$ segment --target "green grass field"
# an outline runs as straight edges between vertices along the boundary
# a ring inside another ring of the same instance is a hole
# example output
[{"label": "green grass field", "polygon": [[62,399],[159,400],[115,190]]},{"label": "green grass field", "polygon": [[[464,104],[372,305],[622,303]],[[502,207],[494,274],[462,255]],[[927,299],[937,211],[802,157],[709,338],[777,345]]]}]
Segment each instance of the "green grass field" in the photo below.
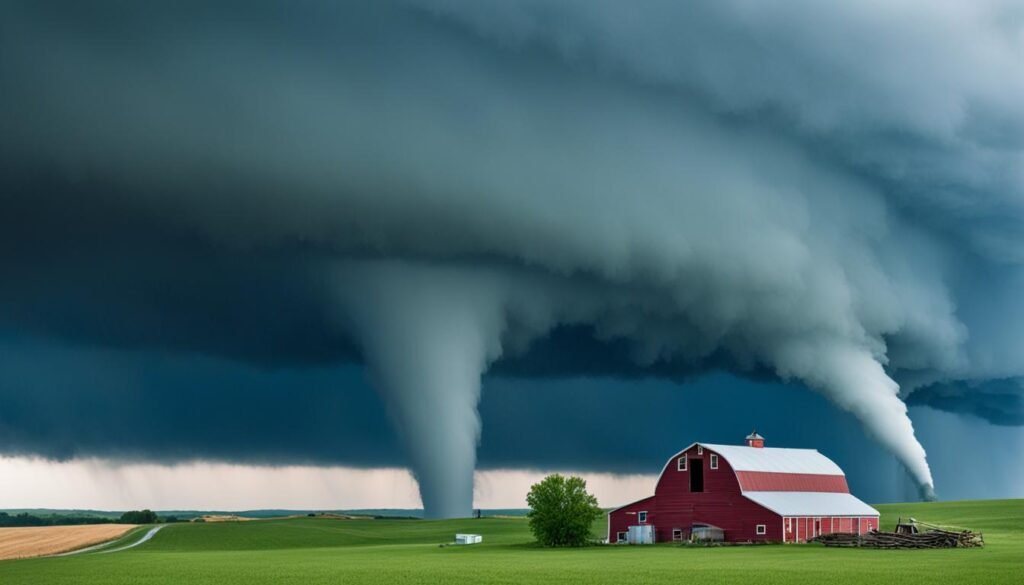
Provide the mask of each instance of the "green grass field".
[{"label": "green grass field", "polygon": [[[777,545],[746,547],[694,548],[666,544],[646,547],[598,546],[579,549],[544,549],[532,545],[525,519],[450,520],[446,521],[388,520],[349,521],[306,518],[228,523],[166,525],[152,540],[139,547],[116,553],[0,562],[0,584],[161,584],[165,583],[214,584],[291,583],[305,585],[321,583],[646,583],[842,584],[921,583],[1008,584],[1024,581],[1024,500],[1005,500],[887,505],[881,506],[883,527],[890,527],[901,514],[936,523],[964,526],[984,532],[987,545],[984,549],[901,551],[826,548],[816,545]],[[468,547],[441,547],[437,544],[451,540],[455,532],[483,533],[485,543]],[[604,520],[595,530],[604,532]]]}]

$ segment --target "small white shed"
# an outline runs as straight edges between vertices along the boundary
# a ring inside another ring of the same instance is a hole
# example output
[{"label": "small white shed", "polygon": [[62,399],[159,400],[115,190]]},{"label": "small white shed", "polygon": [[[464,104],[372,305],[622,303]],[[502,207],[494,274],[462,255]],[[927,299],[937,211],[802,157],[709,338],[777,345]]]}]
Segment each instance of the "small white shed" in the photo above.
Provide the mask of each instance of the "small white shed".
[{"label": "small white shed", "polygon": [[482,542],[482,536],[475,534],[455,534],[455,544],[462,545],[477,544]]}]

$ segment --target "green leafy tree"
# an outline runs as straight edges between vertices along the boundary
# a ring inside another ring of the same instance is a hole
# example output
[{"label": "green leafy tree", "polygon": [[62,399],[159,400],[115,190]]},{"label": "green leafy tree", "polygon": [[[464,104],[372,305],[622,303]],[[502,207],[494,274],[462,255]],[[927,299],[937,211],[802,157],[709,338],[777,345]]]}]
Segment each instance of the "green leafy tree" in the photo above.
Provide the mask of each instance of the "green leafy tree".
[{"label": "green leafy tree", "polygon": [[527,497],[527,502],[531,509],[528,515],[530,528],[538,542],[548,546],[583,546],[589,541],[592,523],[603,514],[595,497],[587,492],[585,480],[577,476],[565,477],[559,474],[554,474],[533,485]]},{"label": "green leafy tree", "polygon": [[131,511],[123,513],[119,520],[121,523],[130,524],[149,524],[156,523],[158,519],[157,515],[148,509],[140,511]]}]

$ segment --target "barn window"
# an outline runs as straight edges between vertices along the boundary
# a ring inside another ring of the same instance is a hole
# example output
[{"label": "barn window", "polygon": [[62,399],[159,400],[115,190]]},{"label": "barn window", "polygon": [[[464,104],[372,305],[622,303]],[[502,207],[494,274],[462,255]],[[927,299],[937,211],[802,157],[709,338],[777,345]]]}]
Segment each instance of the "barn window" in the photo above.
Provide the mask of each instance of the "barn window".
[{"label": "barn window", "polygon": [[687,459],[685,455],[677,459],[677,471],[687,471]]},{"label": "barn window", "polygon": [[697,454],[700,455],[704,454],[703,453],[703,448],[702,446],[698,446],[697,450]]},{"label": "barn window", "polygon": [[627,542],[628,538],[627,537],[627,532],[618,532],[617,535],[617,542]]},{"label": "barn window", "polygon": [[791,519],[787,517],[785,520],[785,531],[787,532],[791,532]]},{"label": "barn window", "polygon": [[638,513],[638,522],[641,523],[645,523],[647,520],[647,513],[646,511],[642,511]]},{"label": "barn window", "polygon": [[672,532],[672,537],[674,541],[681,541],[682,539],[682,529],[676,528],[674,528]]},{"label": "barn window", "polygon": [[718,469],[718,456],[715,454],[711,454],[710,457],[710,469]]},{"label": "barn window", "polygon": [[765,535],[766,533],[766,525],[762,524],[758,524],[757,526],[756,524],[756,534],[759,535]]}]

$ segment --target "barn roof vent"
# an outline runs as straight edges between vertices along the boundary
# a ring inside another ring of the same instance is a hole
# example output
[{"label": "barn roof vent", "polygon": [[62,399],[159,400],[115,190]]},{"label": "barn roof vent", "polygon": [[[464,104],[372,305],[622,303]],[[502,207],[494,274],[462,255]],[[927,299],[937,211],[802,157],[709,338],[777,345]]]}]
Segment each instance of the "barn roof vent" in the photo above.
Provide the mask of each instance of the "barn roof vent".
[{"label": "barn roof vent", "polygon": [[755,448],[763,448],[765,439],[754,430],[746,438],[746,442],[747,446]]}]

